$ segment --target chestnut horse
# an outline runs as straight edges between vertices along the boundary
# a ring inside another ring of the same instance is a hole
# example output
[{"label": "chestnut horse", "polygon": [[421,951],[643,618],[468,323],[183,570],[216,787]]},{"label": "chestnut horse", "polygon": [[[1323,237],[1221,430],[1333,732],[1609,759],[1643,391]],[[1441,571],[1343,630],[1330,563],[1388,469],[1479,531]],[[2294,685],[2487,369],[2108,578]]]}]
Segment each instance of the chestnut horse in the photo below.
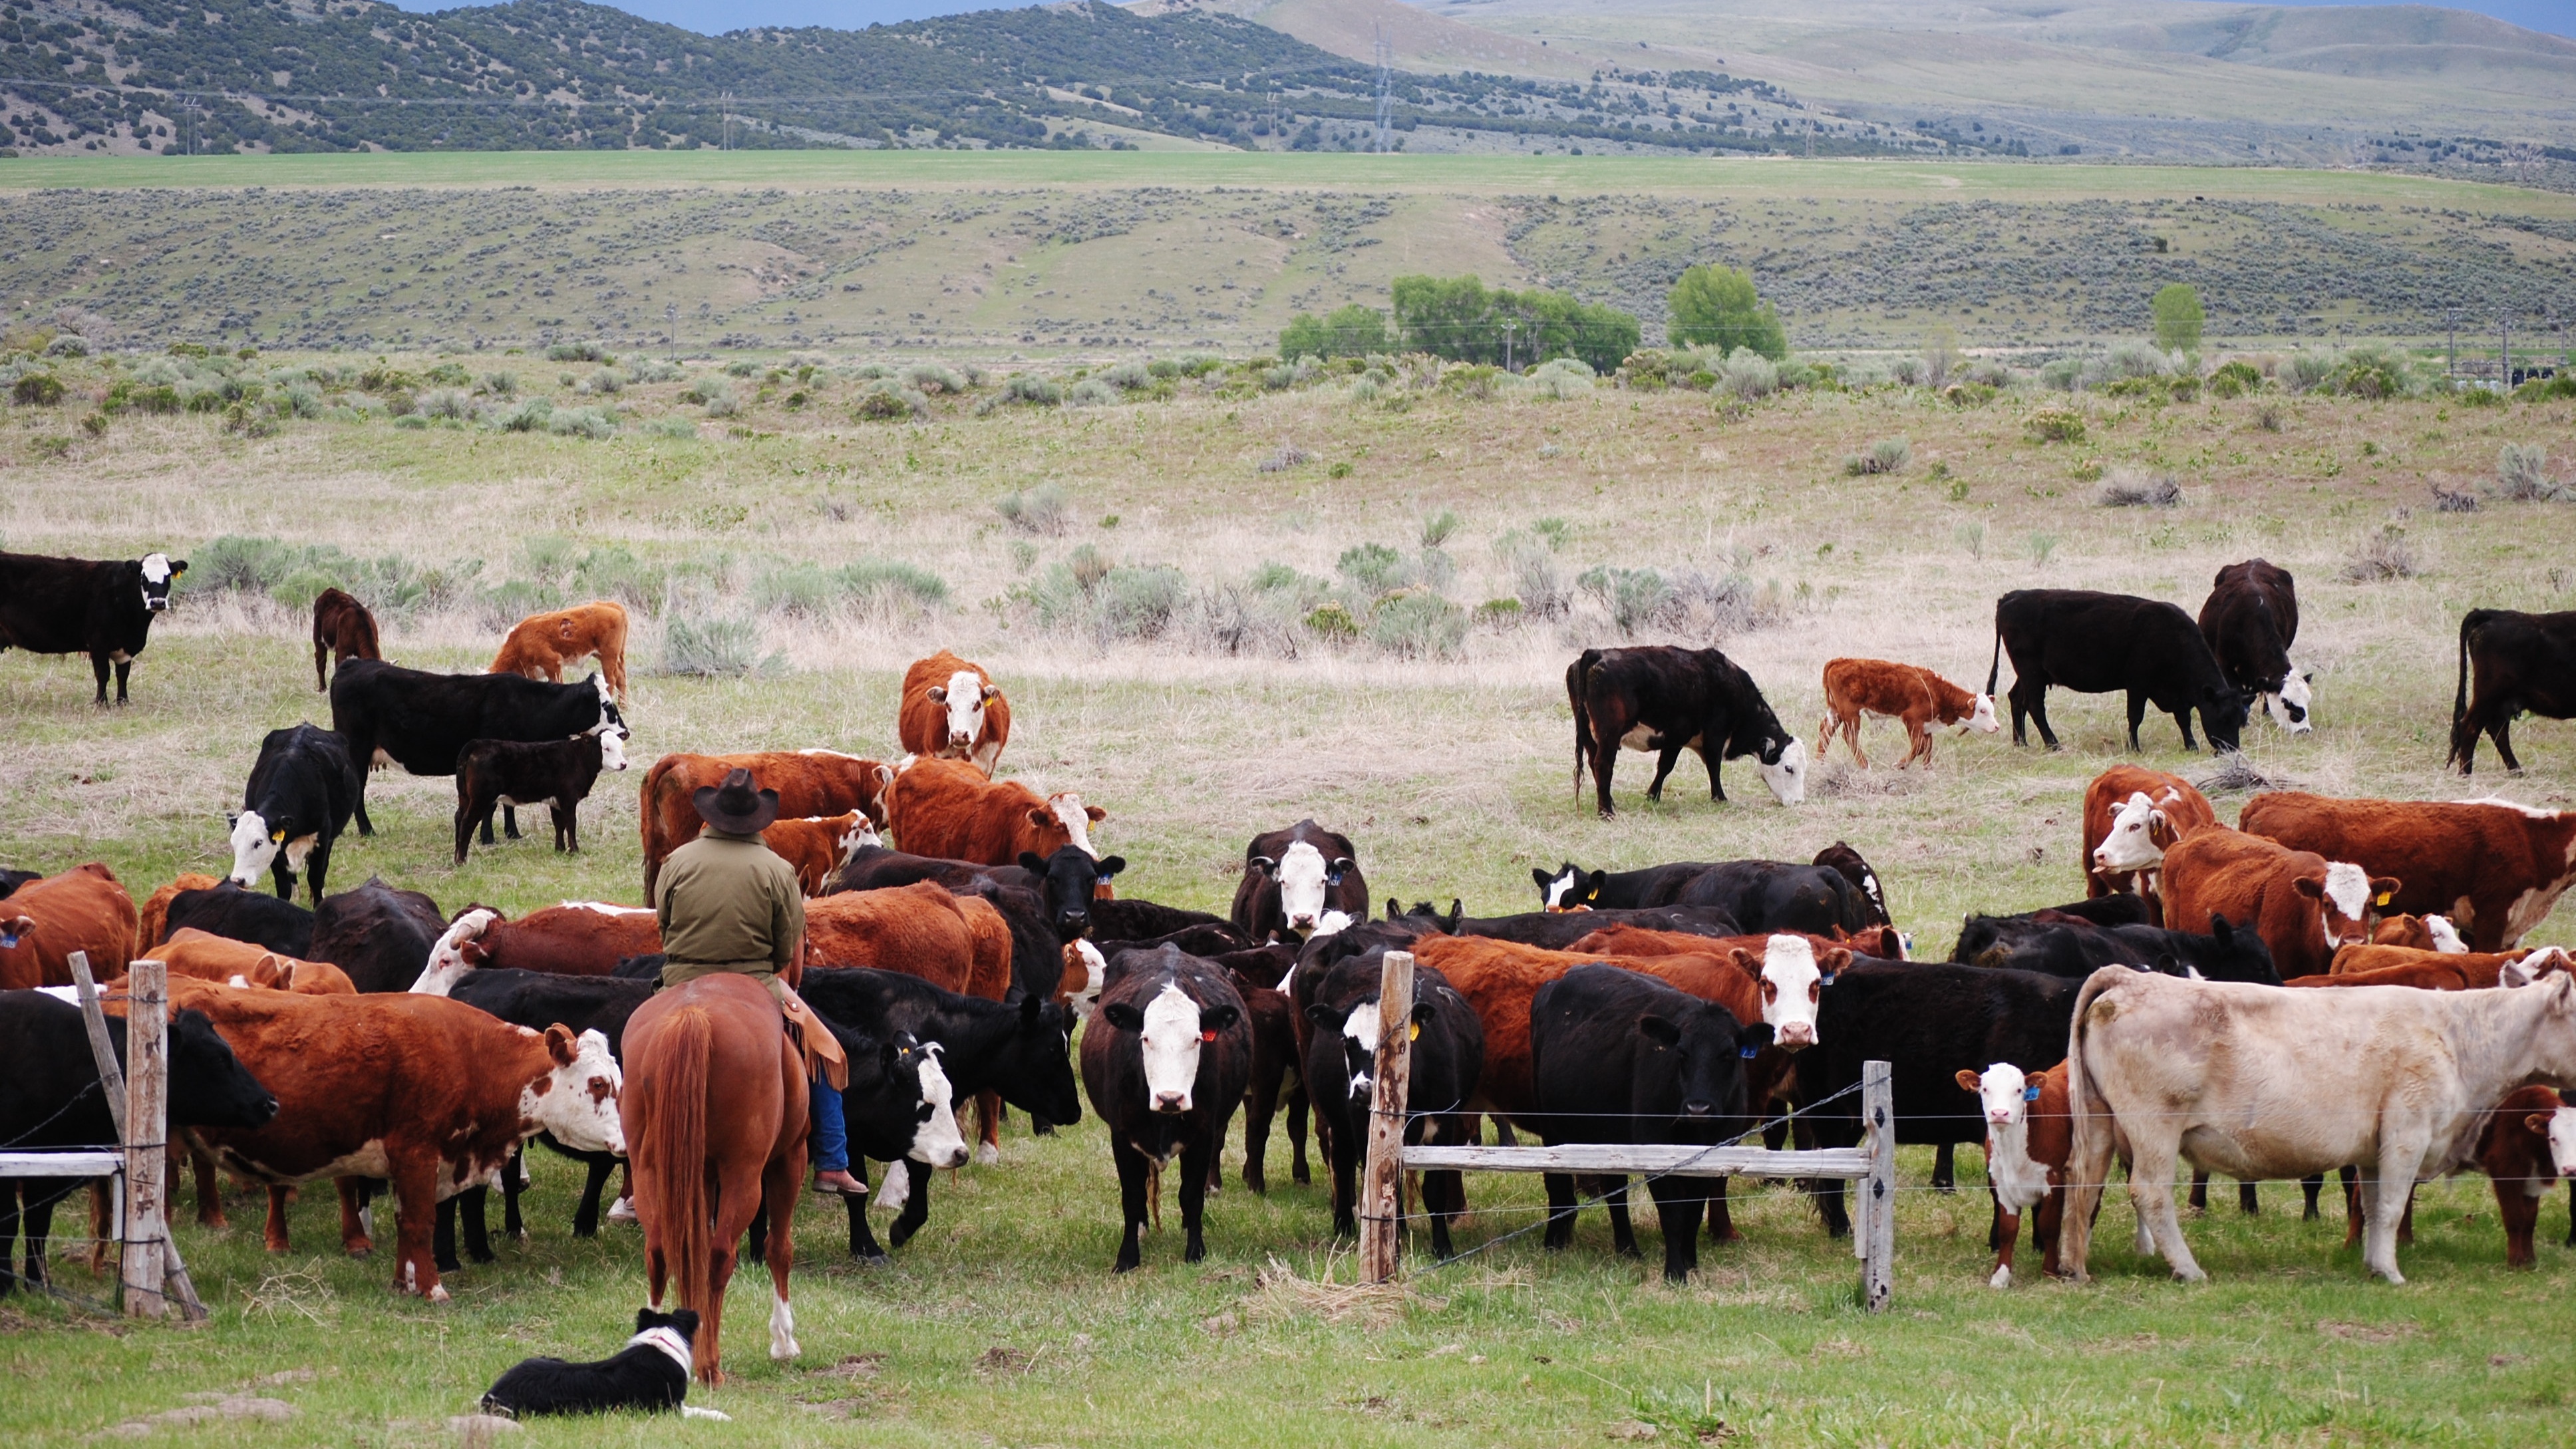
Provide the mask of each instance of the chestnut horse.
[{"label": "chestnut horse", "polygon": [[755,979],[719,973],[658,993],[634,1012],[623,1037],[626,1084],[621,1101],[633,1179],[633,1202],[644,1236],[651,1307],[661,1312],[666,1285],[676,1275],[678,1305],[700,1313],[693,1358],[700,1380],[720,1384],[719,1349],[725,1289],[735,1269],[737,1250],[756,1214],[765,1211],[768,1229],[763,1251],[774,1284],[770,1355],[781,1360],[799,1355],[788,1296],[792,1217],[806,1167],[808,1087],[801,1059],[782,1029],[779,1009]]}]

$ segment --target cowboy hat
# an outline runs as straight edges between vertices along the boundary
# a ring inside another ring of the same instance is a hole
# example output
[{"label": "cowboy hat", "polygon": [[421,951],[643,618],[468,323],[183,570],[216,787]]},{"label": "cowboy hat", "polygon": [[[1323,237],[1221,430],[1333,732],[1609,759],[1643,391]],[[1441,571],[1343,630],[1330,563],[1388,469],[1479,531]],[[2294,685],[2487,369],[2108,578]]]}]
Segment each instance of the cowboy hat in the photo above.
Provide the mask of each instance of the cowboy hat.
[{"label": "cowboy hat", "polygon": [[693,792],[693,803],[698,814],[708,824],[722,832],[741,835],[757,834],[778,817],[781,802],[775,789],[754,790],[749,769],[736,768],[727,775],[720,786],[702,787]]}]

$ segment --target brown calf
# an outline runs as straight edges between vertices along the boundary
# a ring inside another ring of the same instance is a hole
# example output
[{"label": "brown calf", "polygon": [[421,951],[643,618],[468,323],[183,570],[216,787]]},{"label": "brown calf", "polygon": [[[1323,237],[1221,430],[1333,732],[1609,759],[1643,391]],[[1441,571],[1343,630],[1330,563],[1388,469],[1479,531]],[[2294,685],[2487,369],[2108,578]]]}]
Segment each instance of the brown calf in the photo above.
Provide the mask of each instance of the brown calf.
[{"label": "brown calf", "polygon": [[621,703],[627,698],[625,651],[629,620],[624,606],[608,600],[595,602],[526,617],[511,629],[487,673],[515,673],[560,684],[567,666],[595,654],[611,691]]},{"label": "brown calf", "polygon": [[2166,929],[2206,934],[2214,914],[2254,928],[2271,952],[2283,979],[2327,973],[2337,948],[2368,944],[2373,903],[2385,904],[2400,884],[2395,878],[2369,876],[2359,867],[2236,830],[2203,830],[2178,842],[2164,857]]},{"label": "brown calf", "polygon": [[761,832],[764,843],[795,869],[802,892],[809,897],[823,895],[833,879],[861,846],[880,844],[874,825],[863,811],[853,810],[838,815],[778,819]]},{"label": "brown calf", "polygon": [[1917,757],[1931,764],[1933,724],[1956,725],[1986,733],[1999,731],[1991,696],[1972,693],[1919,666],[1875,659],[1837,658],[1827,662],[1822,672],[1827,714],[1820,724],[1816,759],[1821,762],[1837,730],[1841,732],[1852,756],[1864,770],[1871,767],[1859,744],[1860,717],[1865,713],[1897,718],[1908,734],[1909,749],[1897,768],[1906,769]]},{"label": "brown calf", "polygon": [[318,691],[327,687],[325,663],[336,665],[351,658],[382,659],[377,623],[362,603],[338,588],[327,588],[316,598],[312,634]]}]

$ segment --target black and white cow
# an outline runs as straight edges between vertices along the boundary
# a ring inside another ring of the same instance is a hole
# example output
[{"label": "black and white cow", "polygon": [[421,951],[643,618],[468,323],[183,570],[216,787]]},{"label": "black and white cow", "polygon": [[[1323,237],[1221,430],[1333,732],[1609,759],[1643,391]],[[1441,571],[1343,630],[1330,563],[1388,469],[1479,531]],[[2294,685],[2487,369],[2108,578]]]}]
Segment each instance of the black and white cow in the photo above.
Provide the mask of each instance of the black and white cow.
[{"label": "black and white cow", "polygon": [[2289,572],[2259,558],[2222,567],[2198,617],[2199,628],[2230,682],[2261,700],[2279,726],[2293,733],[2310,732],[2310,675],[2299,671],[2287,654],[2295,639],[2299,620],[2293,576]]},{"label": "black and white cow", "polygon": [[1139,1235],[1146,1222],[1149,1193],[1158,1191],[1161,1165],[1178,1153],[1181,1164],[1178,1194],[1185,1232],[1185,1262],[1205,1258],[1204,1204],[1212,1167],[1249,1082],[1252,1053],[1250,1022],[1229,972],[1170,947],[1150,952],[1124,952],[1109,962],[1109,977],[1081,1043],[1080,1060],[1085,1089],[1107,1129],[1120,1181],[1124,1227],[1114,1271],[1127,1272],[1140,1264]]},{"label": "black and white cow", "polygon": [[1724,759],[1750,757],[1778,802],[1793,806],[1804,799],[1807,752],[1804,743],[1786,731],[1750,676],[1718,650],[1649,646],[1606,650],[1587,649],[1567,668],[1566,684],[1576,737],[1574,774],[1578,796],[1587,753],[1590,758],[1600,816],[1612,817],[1611,781],[1620,748],[1656,753],[1659,762],[1647,796],[1660,801],[1660,790],[1684,749],[1697,751],[1708,768],[1713,800],[1725,800],[1719,768]]},{"label": "black and white cow", "polygon": [[364,801],[363,775],[374,767],[397,764],[413,775],[452,775],[465,748],[476,740],[556,741],[580,734],[613,731],[625,738],[630,734],[604,680],[597,673],[578,684],[554,684],[514,674],[436,674],[372,660],[352,659],[335,670],[330,686],[334,729],[344,737],[363,781],[354,812],[361,834],[373,834]]},{"label": "black and white cow", "polygon": [[1643,909],[1670,905],[1691,879],[1714,866],[1715,862],[1672,862],[1629,871],[1584,870],[1568,860],[1552,872],[1534,867],[1532,873],[1545,912]]},{"label": "black and white cow", "polygon": [[[1303,1073],[1322,1132],[1332,1187],[1335,1232],[1346,1237],[1357,1235],[1355,1208],[1372,1100],[1376,1055],[1381,1037],[1382,954],[1338,964],[1315,987],[1305,1013],[1311,1026]],[[1405,1141],[1414,1145],[1474,1146],[1476,1114],[1462,1110],[1482,1074],[1484,1031],[1475,1010],[1434,968],[1416,966]],[[1423,1176],[1423,1203],[1432,1221],[1432,1251],[1441,1260],[1452,1256],[1450,1221],[1467,1206],[1460,1173],[1440,1170]]]},{"label": "black and white cow", "polygon": [[346,973],[359,993],[408,991],[426,967],[430,952],[449,924],[433,899],[420,892],[396,889],[373,877],[356,889],[323,898],[314,908],[309,960],[330,962]]},{"label": "black and white cow", "polygon": [[2010,695],[2016,745],[2025,743],[2025,723],[2035,722],[2047,747],[2060,747],[2046,715],[2045,696],[2052,685],[2087,693],[2126,692],[2129,748],[2141,749],[2138,731],[2150,703],[2175,717],[2187,749],[2197,749],[2190,717],[2196,709],[2213,749],[2237,750],[2252,696],[2230,682],[2191,617],[2170,603],[2124,595],[2078,590],[2016,590],[2003,595],[1996,608],[1996,645],[1986,692],[1993,694],[2003,658],[2008,652],[2017,671]]},{"label": "black and white cow", "polygon": [[248,889],[228,881],[214,888],[179,892],[171,899],[164,918],[169,932],[191,927],[231,939],[252,943],[279,954],[307,960],[312,959],[315,913],[290,901]]},{"label": "black and white cow", "polygon": [[155,551],[138,560],[98,561],[0,552],[0,649],[16,647],[36,654],[89,654],[97,683],[96,704],[107,705],[107,682],[113,665],[119,706],[128,702],[128,681],[133,660],[146,646],[152,618],[171,607],[172,584],[187,570],[187,563]]},{"label": "black and white cow", "polygon": [[[1756,1128],[1744,1069],[1773,1040],[1771,1026],[1741,1023],[1725,1007],[1701,1000],[1650,977],[1605,964],[1578,966],[1538,988],[1531,1005],[1530,1069],[1537,1113],[1520,1121],[1551,1146],[1585,1143],[1720,1145]],[[1723,1179],[1661,1175],[1648,1180],[1663,1229],[1666,1281],[1681,1283],[1696,1266],[1698,1231],[1704,1205],[1724,1193]],[[1560,1251],[1571,1243],[1576,1213],[1575,1176],[1548,1172],[1544,1177],[1550,1206],[1545,1246]],[[1623,1174],[1608,1195],[1616,1252],[1633,1257],[1638,1251],[1627,1212],[1627,1183]]]},{"label": "black and white cow", "polygon": [[1882,883],[1874,870],[1847,842],[1838,840],[1815,856],[1812,864],[1833,869],[1844,876],[1864,898],[1867,918],[1863,924],[1893,926]]},{"label": "black and white cow", "polygon": [[1681,862],[1627,872],[1585,871],[1567,862],[1554,873],[1532,870],[1548,912],[1694,907],[1723,913],[1747,933],[1853,930],[1880,923],[1874,903],[1841,871],[1829,865],[1746,860],[1726,862]]},{"label": "black and white cow", "polygon": [[2472,609],[2463,616],[2460,628],[2458,681],[2448,763],[2470,775],[2480,736],[2490,736],[2508,771],[2519,774],[2522,768],[2511,746],[2511,722],[2523,712],[2549,719],[2576,719],[2576,611],[2535,614],[2499,609]]},{"label": "black and white cow", "polygon": [[1286,829],[1257,834],[1246,847],[1244,869],[1232,905],[1231,922],[1255,941],[1301,940],[1316,929],[1327,911],[1337,910],[1354,919],[1367,917],[1370,891],[1355,861],[1355,848],[1347,836],[1322,828],[1310,817]]},{"label": "black and white cow", "polygon": [[304,875],[311,901],[321,902],[332,848],[351,817],[361,783],[345,742],[338,734],[306,723],[267,733],[246,785],[242,812],[230,818],[233,863],[228,879],[247,889],[256,889],[263,869],[273,876],[276,895],[291,900],[295,875]]},{"label": "black and white cow", "polygon": [[[492,818],[496,807],[545,806],[550,810],[557,852],[578,852],[577,810],[602,772],[627,769],[621,734],[616,729],[591,729],[568,738],[538,742],[481,739],[467,744],[456,762],[458,801],[454,824],[455,864],[464,865],[473,828],[479,823],[483,844],[494,844]],[[514,820],[508,823],[508,836],[518,838]]]}]

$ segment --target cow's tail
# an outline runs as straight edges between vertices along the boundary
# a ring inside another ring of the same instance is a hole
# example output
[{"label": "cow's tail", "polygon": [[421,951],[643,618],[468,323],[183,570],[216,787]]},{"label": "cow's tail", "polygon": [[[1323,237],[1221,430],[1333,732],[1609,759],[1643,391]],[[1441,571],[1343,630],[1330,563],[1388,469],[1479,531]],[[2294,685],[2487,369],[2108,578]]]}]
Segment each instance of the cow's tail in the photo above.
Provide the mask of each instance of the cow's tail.
[{"label": "cow's tail", "polygon": [[1574,728],[1573,793],[1578,806],[1581,801],[1584,769],[1588,750],[1599,748],[1590,738],[1590,725],[1585,698],[1590,672],[1600,662],[1601,654],[1598,649],[1586,649],[1569,668],[1567,675],[1567,691]]},{"label": "cow's tail", "polygon": [[2131,968],[2114,966],[2096,970],[2079,991],[2071,1021],[2066,1061],[2072,1136],[2067,1172],[2068,1198],[2061,1228],[2061,1259],[2079,1281],[2084,1281],[2090,1234],[2116,1145],[2117,1131],[2104,1098],[2092,1077],[2087,1048],[2088,1026],[2095,999],[2132,976]]},{"label": "cow's tail", "polygon": [[1999,679],[2000,663],[2002,648],[2002,631],[2001,602],[1997,607],[1993,656],[1990,662],[1990,670],[1984,693],[1990,698],[1994,696]]},{"label": "cow's tail", "polygon": [[2470,636],[2489,618],[2489,610],[2472,609],[2462,616],[2458,646],[2458,670],[2450,751],[2445,767],[2461,766],[2473,757],[2476,733],[2468,721]]},{"label": "cow's tail", "polygon": [[707,1105],[713,1026],[705,1008],[691,1005],[673,1012],[659,1040],[650,1109],[634,1157],[636,1194],[648,1225],[657,1226],[666,1267],[673,1279],[679,1305],[705,1313],[710,1305],[711,1221],[707,1189]]}]

